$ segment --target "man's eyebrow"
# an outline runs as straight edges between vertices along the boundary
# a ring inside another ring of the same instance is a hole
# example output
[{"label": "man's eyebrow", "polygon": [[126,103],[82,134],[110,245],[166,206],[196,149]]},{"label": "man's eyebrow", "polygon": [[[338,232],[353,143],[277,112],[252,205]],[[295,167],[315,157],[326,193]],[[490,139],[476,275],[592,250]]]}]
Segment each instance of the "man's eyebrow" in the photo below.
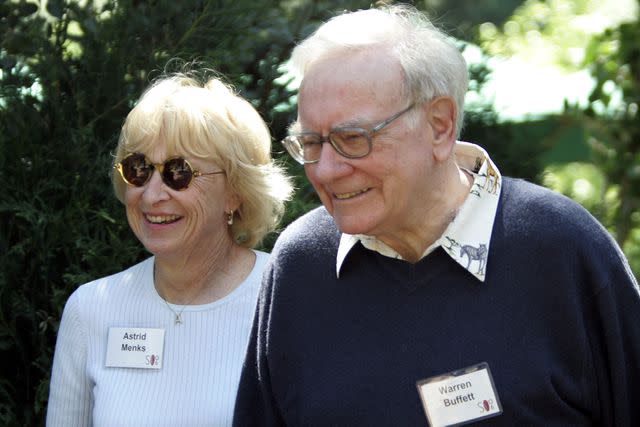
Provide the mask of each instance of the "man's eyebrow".
[{"label": "man's eyebrow", "polygon": [[[337,130],[345,128],[367,128],[374,125],[374,121],[366,118],[360,117],[356,117],[348,120],[332,127],[331,130]],[[289,133],[301,133],[305,132],[312,133],[318,133],[317,131],[311,130],[306,130],[302,128],[302,126],[298,120],[296,120],[289,125],[287,129]]]},{"label": "man's eyebrow", "polygon": [[366,127],[373,124],[375,122],[367,118],[361,117],[363,116],[358,116],[341,123],[333,127],[332,129],[337,129],[349,127],[355,127],[359,128]]}]

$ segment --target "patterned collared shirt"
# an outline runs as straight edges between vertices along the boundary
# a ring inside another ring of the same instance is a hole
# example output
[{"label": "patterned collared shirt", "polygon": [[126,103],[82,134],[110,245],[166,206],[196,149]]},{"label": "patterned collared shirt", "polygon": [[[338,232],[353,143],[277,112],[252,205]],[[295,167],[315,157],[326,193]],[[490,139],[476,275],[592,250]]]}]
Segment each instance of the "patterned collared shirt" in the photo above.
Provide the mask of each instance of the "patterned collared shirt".
[{"label": "patterned collared shirt", "polygon": [[[421,258],[423,258],[441,246],[458,263],[482,282],[484,281],[489,251],[489,246],[502,183],[502,178],[497,168],[484,149],[474,144],[459,141],[455,143],[454,152],[456,163],[461,169],[473,175],[474,180],[468,195],[454,219],[436,241],[426,249]],[[347,255],[357,242],[361,242],[364,247],[389,257],[402,259],[402,256],[386,244],[372,236],[360,235],[353,235],[342,233],[337,255],[336,273],[339,278],[341,267]]]}]

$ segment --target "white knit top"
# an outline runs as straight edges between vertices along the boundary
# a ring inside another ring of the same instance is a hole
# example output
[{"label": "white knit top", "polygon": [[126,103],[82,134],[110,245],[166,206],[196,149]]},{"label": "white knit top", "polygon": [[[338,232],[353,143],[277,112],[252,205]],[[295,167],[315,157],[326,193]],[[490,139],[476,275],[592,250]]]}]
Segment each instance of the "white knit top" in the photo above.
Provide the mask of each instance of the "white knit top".
[{"label": "white knit top", "polygon": [[[225,298],[209,304],[186,306],[182,314],[183,324],[174,324],[175,316],[155,289],[153,281],[153,257],[117,274],[82,285],[70,297],[65,306],[58,334],[52,372],[47,418],[47,426],[230,426],[239,379],[250,332],[263,270],[269,254],[256,251],[256,265],[243,283]],[[109,328],[151,328],[164,329],[163,363],[160,369],[105,367]],[[172,305],[173,310],[179,312],[182,306]]]}]

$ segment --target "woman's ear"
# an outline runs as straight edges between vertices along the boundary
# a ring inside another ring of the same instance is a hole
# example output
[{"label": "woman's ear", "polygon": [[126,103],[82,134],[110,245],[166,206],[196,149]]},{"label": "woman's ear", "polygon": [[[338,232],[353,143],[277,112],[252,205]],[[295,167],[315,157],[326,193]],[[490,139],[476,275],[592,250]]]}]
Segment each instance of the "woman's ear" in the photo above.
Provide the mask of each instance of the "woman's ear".
[{"label": "woman's ear", "polygon": [[241,203],[240,197],[236,194],[235,193],[231,193],[226,196],[225,212],[233,211],[237,211],[240,207]]},{"label": "woman's ear", "polygon": [[431,125],[433,141],[432,141],[434,156],[436,160],[441,162],[447,160],[451,154],[456,138],[457,107],[454,100],[448,97],[438,97],[426,104],[427,111],[426,111],[428,123]]}]

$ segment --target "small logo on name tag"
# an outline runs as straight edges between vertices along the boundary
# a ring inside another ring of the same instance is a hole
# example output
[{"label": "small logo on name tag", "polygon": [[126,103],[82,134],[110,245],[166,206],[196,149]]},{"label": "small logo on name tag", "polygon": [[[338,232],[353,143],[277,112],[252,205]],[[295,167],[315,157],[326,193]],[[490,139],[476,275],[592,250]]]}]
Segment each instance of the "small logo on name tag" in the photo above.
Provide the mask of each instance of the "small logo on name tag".
[{"label": "small logo on name tag", "polygon": [[469,422],[500,415],[502,410],[489,368],[487,363],[481,363],[476,365],[416,382],[429,423],[433,427],[451,426],[465,424]]}]

